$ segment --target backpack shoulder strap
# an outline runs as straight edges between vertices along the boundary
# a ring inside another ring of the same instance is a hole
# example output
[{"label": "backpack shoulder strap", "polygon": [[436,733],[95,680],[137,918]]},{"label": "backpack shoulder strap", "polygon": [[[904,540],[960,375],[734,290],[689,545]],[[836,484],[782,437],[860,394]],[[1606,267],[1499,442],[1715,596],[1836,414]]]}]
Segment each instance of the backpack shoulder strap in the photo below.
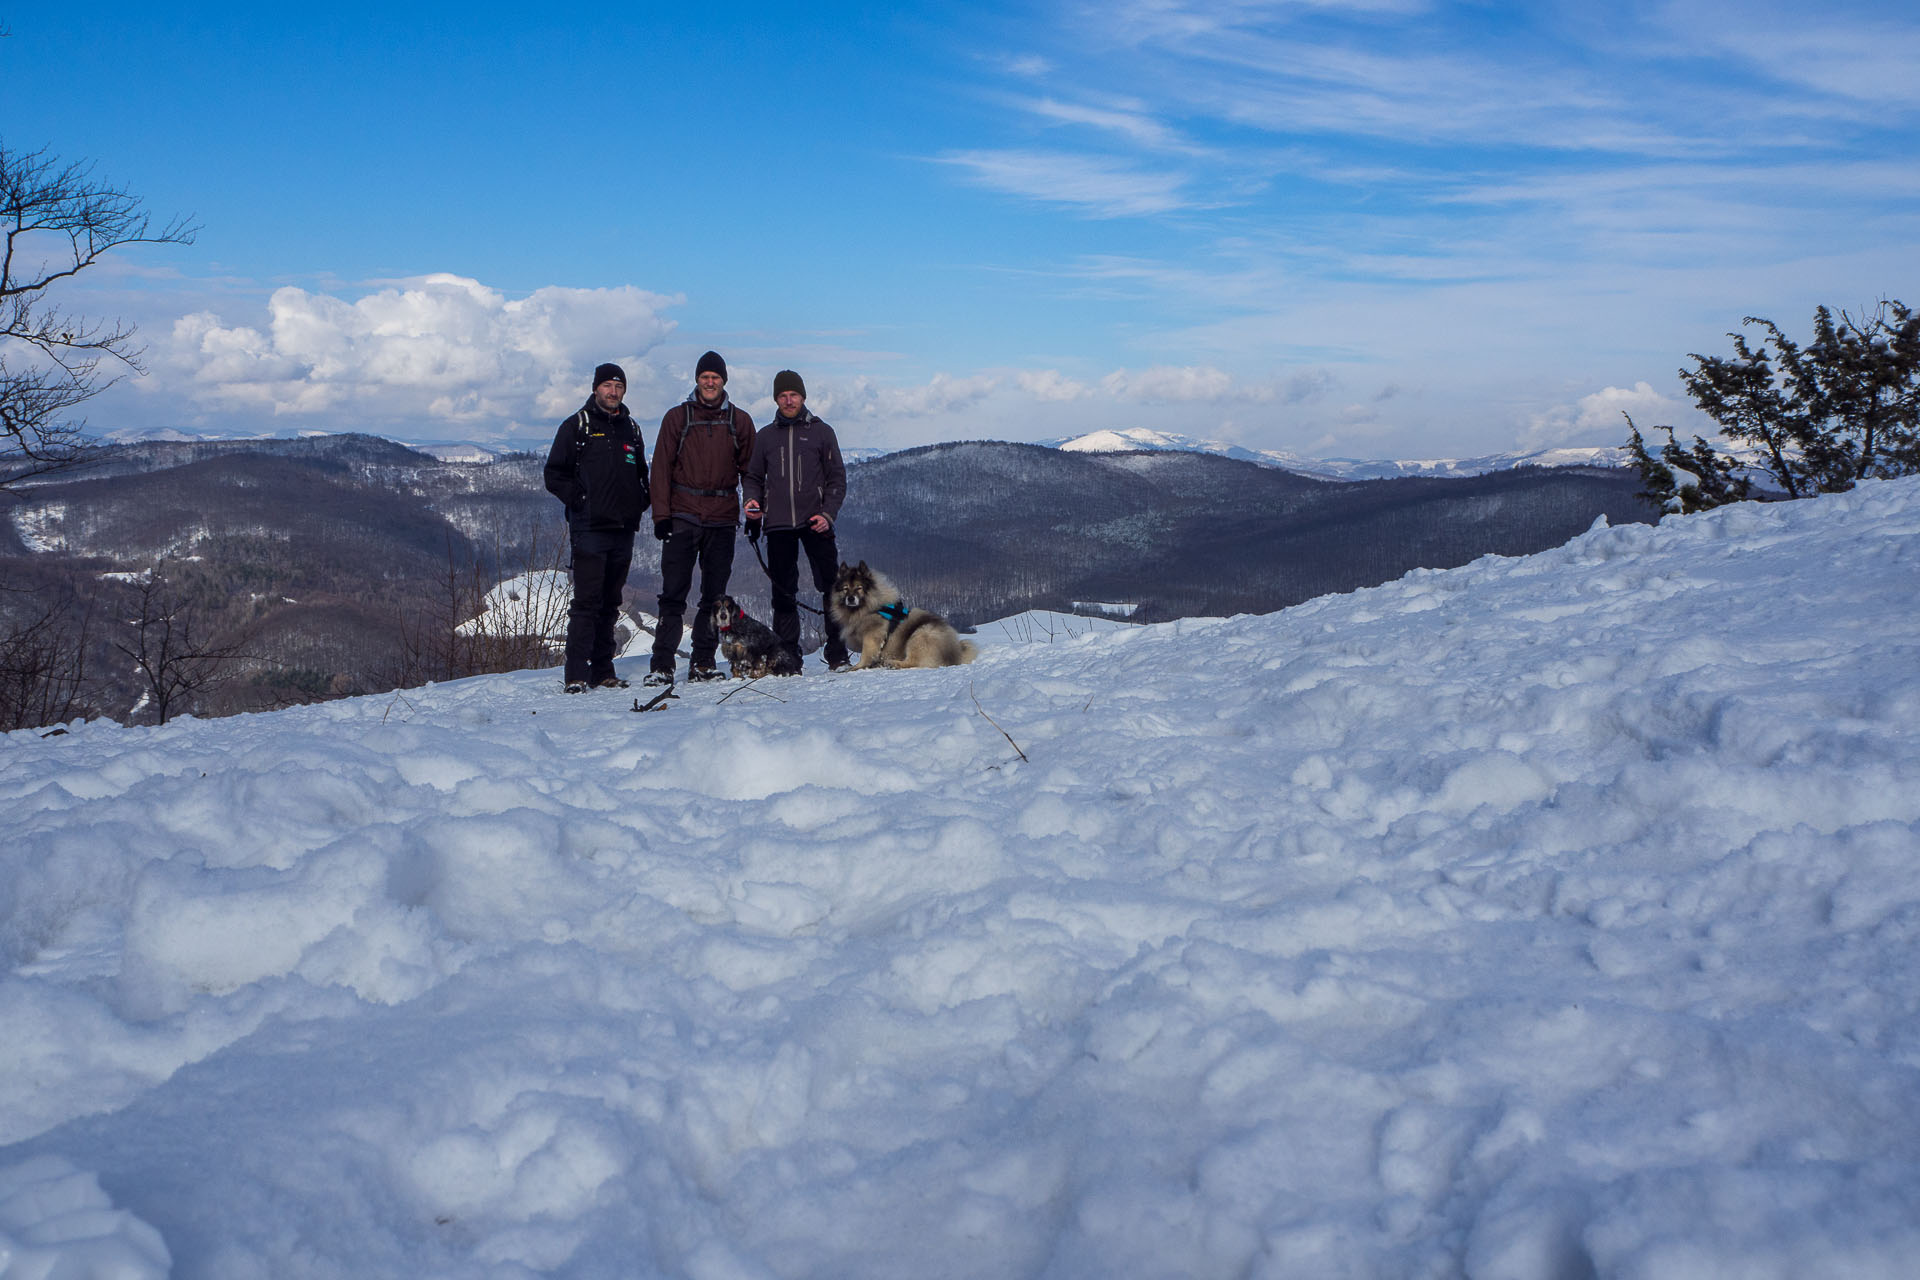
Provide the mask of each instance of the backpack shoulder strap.
[{"label": "backpack shoulder strap", "polygon": [[[739,443],[739,434],[738,421],[743,412],[733,405],[729,398],[726,402],[726,427],[730,441],[737,450]],[[683,447],[692,424],[693,416],[693,402],[688,400],[685,404],[685,411],[682,425],[676,447],[676,453]],[[749,442],[751,439],[751,419],[748,421]]]}]

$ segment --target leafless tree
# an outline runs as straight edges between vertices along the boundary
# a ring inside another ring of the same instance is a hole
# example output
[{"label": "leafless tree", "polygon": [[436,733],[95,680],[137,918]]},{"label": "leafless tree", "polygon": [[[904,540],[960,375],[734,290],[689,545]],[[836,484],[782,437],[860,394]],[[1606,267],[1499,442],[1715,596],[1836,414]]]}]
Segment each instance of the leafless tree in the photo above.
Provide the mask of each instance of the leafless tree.
[{"label": "leafless tree", "polygon": [[[535,526],[517,541],[518,555],[509,552],[497,529],[490,557],[449,543],[445,566],[431,591],[401,617],[400,669],[392,674],[396,687],[410,687],[419,683],[524,669],[551,663],[564,636],[570,592],[551,588],[566,578],[570,564],[568,544]],[[498,584],[518,579],[525,594],[504,598],[497,610],[488,610],[488,597]]]},{"label": "leafless tree", "polygon": [[0,731],[58,723],[88,712],[83,695],[88,686],[87,660],[92,636],[92,610],[74,607],[70,600],[41,606],[29,616],[8,620],[0,632]]},{"label": "leafless tree", "polygon": [[213,638],[208,620],[197,607],[175,592],[162,562],[146,574],[136,593],[141,613],[129,623],[133,630],[132,644],[115,641],[115,647],[134,661],[157,724],[164,724],[179,708],[179,703],[217,686],[236,674],[237,664],[247,656],[238,640]]},{"label": "leafless tree", "polygon": [[183,217],[156,226],[134,195],[94,177],[89,166],[61,162],[44,151],[19,152],[0,144],[0,332],[0,490],[34,476],[71,467],[85,458],[89,442],[82,423],[70,417],[75,408],[113,384],[124,371],[144,372],[131,324],[74,315],[51,301],[51,291],[120,247],[137,244],[189,244],[198,229]]}]

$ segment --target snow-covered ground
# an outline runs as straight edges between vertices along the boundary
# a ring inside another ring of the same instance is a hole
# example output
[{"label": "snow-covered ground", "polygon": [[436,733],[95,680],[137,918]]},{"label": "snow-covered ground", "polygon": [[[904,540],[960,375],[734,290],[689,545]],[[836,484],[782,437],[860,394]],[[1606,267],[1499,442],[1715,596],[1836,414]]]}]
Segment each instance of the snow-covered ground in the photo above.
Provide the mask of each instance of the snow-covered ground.
[{"label": "snow-covered ground", "polygon": [[1825,498],[1590,532],[1556,552],[1429,573],[1272,615],[998,640],[983,627],[973,667],[701,686],[647,715],[628,692],[564,697],[550,669],[234,719],[1,738],[0,1273],[38,1277],[696,1277],[1621,1277],[1910,1277],[1920,1237],[1920,479]]}]

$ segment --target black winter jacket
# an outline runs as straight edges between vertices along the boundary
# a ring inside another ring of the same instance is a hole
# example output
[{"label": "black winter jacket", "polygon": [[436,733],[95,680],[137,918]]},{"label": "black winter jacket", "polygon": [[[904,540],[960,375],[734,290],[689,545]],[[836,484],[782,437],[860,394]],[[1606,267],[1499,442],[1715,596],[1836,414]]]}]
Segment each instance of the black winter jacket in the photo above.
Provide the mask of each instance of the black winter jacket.
[{"label": "black winter jacket", "polygon": [[610,416],[591,401],[559,425],[544,471],[545,488],[565,504],[570,528],[583,531],[636,531],[649,505],[648,471],[640,432],[624,405]]},{"label": "black winter jacket", "polygon": [[804,408],[795,418],[777,415],[757,433],[752,456],[741,480],[745,496],[762,503],[764,527],[775,530],[801,528],[814,514],[823,514],[835,522],[846,493],[846,471],[833,428]]}]

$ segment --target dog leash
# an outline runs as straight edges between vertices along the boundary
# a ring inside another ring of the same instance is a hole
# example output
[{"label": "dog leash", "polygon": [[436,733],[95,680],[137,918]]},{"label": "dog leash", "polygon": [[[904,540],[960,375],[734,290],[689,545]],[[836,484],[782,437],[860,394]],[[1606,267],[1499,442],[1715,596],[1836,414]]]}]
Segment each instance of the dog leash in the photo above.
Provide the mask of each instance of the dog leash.
[{"label": "dog leash", "polygon": [[[761,567],[770,585],[774,585],[770,569],[761,553],[758,538],[749,536],[748,540]],[[795,596],[795,604],[799,607],[819,616],[825,616],[822,610],[799,600],[797,590]]]}]

